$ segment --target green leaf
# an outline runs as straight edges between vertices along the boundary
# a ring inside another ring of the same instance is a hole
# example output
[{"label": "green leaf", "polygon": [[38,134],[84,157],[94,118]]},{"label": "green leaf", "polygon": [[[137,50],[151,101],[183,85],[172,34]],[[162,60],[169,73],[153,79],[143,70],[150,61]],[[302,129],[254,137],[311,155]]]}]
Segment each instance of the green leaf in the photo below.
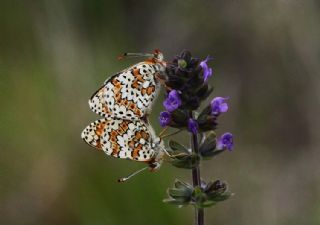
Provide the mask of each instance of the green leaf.
[{"label": "green leaf", "polygon": [[208,200],[206,201],[201,203],[197,205],[195,205],[199,208],[207,208],[212,206],[216,204],[216,202]]},{"label": "green leaf", "polygon": [[193,193],[195,197],[198,195],[202,194],[202,189],[200,187],[196,186],[194,189],[194,192]]},{"label": "green leaf", "polygon": [[199,125],[199,130],[203,132],[215,130],[217,125],[216,120],[216,118],[214,116],[210,115],[205,115],[205,116],[197,120],[197,121]]},{"label": "green leaf", "polygon": [[180,189],[184,188],[188,189],[192,191],[193,189],[192,185],[188,183],[181,181],[177,179],[176,178],[174,185],[174,187]]},{"label": "green leaf", "polygon": [[201,97],[202,100],[207,98],[213,91],[214,88],[210,86],[209,87],[209,88]]},{"label": "green leaf", "polygon": [[187,188],[184,187],[179,189],[177,188],[169,188],[168,191],[168,195],[174,198],[179,197],[185,197],[190,198],[192,193],[192,190],[191,190]]},{"label": "green leaf", "polygon": [[198,117],[197,120],[197,121],[202,122],[200,121],[205,121],[207,117],[211,112],[211,106],[209,105],[206,107],[205,107]]},{"label": "green leaf", "polygon": [[179,168],[191,169],[199,165],[200,157],[198,155],[194,154],[191,154],[189,155],[175,156],[171,158],[171,164]]},{"label": "green leaf", "polygon": [[176,201],[180,201],[181,203],[190,202],[191,198],[189,197],[173,197],[169,195],[169,197],[176,200]]},{"label": "green leaf", "polygon": [[211,131],[207,132],[205,136],[202,140],[202,142],[199,148],[199,150],[202,154],[203,153],[209,152],[215,149],[216,147],[216,133],[214,131]]},{"label": "green leaf", "polygon": [[179,59],[178,62],[178,66],[182,68],[186,68],[187,66],[187,62],[183,59]]},{"label": "green leaf", "polygon": [[179,201],[179,200],[168,198],[170,199],[164,199],[163,202],[166,203],[177,206],[184,206],[189,205],[189,202]]},{"label": "green leaf", "polygon": [[205,193],[209,193],[213,191],[214,191],[215,187],[215,185],[213,181],[209,181],[206,185],[206,186],[204,190]]},{"label": "green leaf", "polygon": [[206,132],[201,141],[202,144],[201,144],[203,148],[206,144],[207,145],[213,143],[217,142],[216,141],[216,135],[215,131],[208,131],[210,132]]},{"label": "green leaf", "polygon": [[199,148],[200,153],[201,155],[204,159],[208,159],[221,153],[225,151],[224,150],[216,149],[216,133],[213,131],[209,131],[202,140],[202,142]]},{"label": "green leaf", "polygon": [[191,200],[193,189],[193,187],[189,184],[176,179],[173,188],[168,188],[167,193],[169,196],[169,198],[164,200],[164,202],[175,205],[180,206],[189,204]]},{"label": "green leaf", "polygon": [[224,192],[226,193],[215,195],[208,195],[208,199],[209,199],[216,202],[224,201],[230,198],[233,194],[229,192]]},{"label": "green leaf", "polygon": [[175,141],[171,140],[169,142],[169,147],[174,151],[182,151],[186,153],[190,153],[188,149],[186,147],[179,143]]},{"label": "green leaf", "polygon": [[196,94],[198,97],[199,98],[202,100],[206,99],[208,95],[210,95],[213,90],[214,89],[207,84],[206,84],[204,85],[199,89],[198,89]]},{"label": "green leaf", "polygon": [[210,159],[215,156],[216,156],[221,153],[225,151],[224,149],[220,150],[214,150],[209,152],[205,152],[201,154],[203,158],[203,159],[208,160],[206,159]]},{"label": "green leaf", "polygon": [[187,126],[188,115],[182,110],[178,109],[176,110],[171,113],[171,117],[172,121],[170,125],[171,126],[176,128],[185,127]]}]

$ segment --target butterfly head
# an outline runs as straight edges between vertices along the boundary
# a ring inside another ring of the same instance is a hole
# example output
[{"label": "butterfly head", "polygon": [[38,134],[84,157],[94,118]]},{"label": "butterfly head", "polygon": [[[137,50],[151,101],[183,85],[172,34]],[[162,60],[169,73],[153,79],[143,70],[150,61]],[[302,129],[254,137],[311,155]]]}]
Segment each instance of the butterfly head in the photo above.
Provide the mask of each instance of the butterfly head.
[{"label": "butterfly head", "polygon": [[162,62],[164,58],[163,54],[159,49],[155,49],[153,55],[154,55],[154,59],[160,62]]},{"label": "butterfly head", "polygon": [[159,169],[160,168],[164,158],[164,146],[162,140],[158,137],[154,139],[151,146],[155,153],[152,160],[149,163],[149,167],[151,171],[155,171]]},{"label": "butterfly head", "polygon": [[161,167],[164,157],[164,153],[163,151],[159,151],[153,160],[149,162],[149,167],[150,171],[156,171]]}]

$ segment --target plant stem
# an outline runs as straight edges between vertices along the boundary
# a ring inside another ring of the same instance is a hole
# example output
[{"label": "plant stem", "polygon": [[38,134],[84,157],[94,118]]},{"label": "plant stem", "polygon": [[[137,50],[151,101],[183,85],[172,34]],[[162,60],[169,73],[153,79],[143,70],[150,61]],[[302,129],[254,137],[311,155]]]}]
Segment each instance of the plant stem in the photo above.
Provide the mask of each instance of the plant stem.
[{"label": "plant stem", "polygon": [[[195,207],[195,225],[204,225],[204,209]],[[199,188],[201,183],[200,176],[200,170],[199,165],[192,169],[193,187],[199,186]],[[191,145],[193,153],[198,154],[199,154],[198,138],[197,134],[192,134],[191,132]],[[190,118],[194,118],[192,111],[191,110],[189,114]]]}]

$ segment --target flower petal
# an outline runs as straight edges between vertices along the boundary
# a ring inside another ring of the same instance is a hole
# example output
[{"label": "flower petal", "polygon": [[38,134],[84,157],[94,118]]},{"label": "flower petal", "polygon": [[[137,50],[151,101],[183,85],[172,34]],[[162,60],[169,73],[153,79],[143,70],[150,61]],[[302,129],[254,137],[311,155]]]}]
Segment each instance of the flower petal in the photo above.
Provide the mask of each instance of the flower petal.
[{"label": "flower petal", "polygon": [[171,114],[169,112],[165,111],[163,111],[162,113],[161,111],[159,118],[160,124],[163,128],[164,127],[170,124],[171,120]]},{"label": "flower petal", "polygon": [[181,101],[178,91],[174,90],[171,90],[168,95],[164,102],[163,103],[164,106],[168,112],[171,112],[178,108],[181,104]]},{"label": "flower petal", "polygon": [[220,112],[227,112],[228,110],[228,104],[226,103],[224,103],[220,105]]}]

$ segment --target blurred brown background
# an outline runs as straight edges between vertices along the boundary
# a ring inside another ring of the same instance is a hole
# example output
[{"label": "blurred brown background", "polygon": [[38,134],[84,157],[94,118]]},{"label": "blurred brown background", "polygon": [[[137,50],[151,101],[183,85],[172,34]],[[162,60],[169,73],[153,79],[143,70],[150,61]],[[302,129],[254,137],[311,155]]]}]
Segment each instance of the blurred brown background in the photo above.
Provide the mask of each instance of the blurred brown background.
[{"label": "blurred brown background", "polygon": [[[225,153],[202,165],[203,179],[226,179],[235,195],[232,199],[206,210],[206,224],[253,225],[320,224],[319,137],[320,125],[319,121],[320,21],[320,2],[313,0],[292,0],[246,1],[235,0],[215,1],[120,1],[87,0],[53,1],[45,0],[31,1],[1,0],[0,5],[0,150],[0,225],[23,224],[81,224],[85,225],[120,224],[193,224],[193,208],[178,209],[162,203],[167,188],[172,185],[175,178],[190,182],[190,171],[175,168],[167,164],[157,173],[144,173],[127,183],[118,185],[115,180],[141,167],[142,164],[108,158],[86,145],[79,137],[84,126],[99,117],[88,108],[87,100],[107,77],[138,61],[137,60],[117,61],[115,57],[124,52],[149,52],[156,48],[162,49],[168,61],[184,49],[188,49],[196,56],[204,58],[209,54],[216,59],[210,63],[214,71],[214,76],[211,80],[215,87],[214,96],[227,96],[231,98],[229,112],[220,118],[219,134],[228,131],[234,133],[236,146],[233,153]],[[162,94],[156,104],[151,119],[156,131],[160,130],[157,119],[159,113],[162,109]],[[177,138],[185,141],[185,133]]]}]

